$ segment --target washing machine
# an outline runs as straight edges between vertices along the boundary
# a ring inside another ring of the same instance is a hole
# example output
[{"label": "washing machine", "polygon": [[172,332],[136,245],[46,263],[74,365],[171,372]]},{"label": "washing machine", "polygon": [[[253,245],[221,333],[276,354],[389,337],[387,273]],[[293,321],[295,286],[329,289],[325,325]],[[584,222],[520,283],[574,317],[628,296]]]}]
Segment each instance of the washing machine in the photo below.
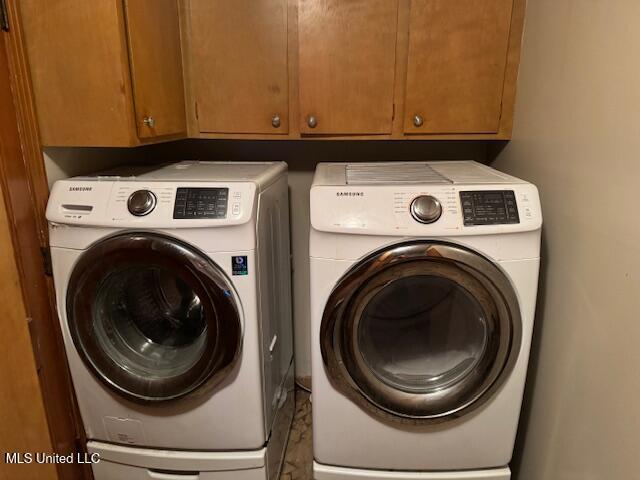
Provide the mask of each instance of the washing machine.
[{"label": "washing machine", "polygon": [[534,318],[540,255],[541,210],[536,186],[474,162],[460,162],[326,163],[317,166],[310,196],[311,220],[310,238],[314,479],[319,480],[442,480],[459,479],[509,480],[510,463],[522,400]]},{"label": "washing machine", "polygon": [[99,454],[100,462],[92,466],[96,480],[195,480],[272,480],[278,476],[293,412],[293,382],[287,175],[285,163],[183,162],[156,167],[133,167],[55,182],[47,208],[54,280],[60,322],[74,389],[88,440],[88,452]]}]

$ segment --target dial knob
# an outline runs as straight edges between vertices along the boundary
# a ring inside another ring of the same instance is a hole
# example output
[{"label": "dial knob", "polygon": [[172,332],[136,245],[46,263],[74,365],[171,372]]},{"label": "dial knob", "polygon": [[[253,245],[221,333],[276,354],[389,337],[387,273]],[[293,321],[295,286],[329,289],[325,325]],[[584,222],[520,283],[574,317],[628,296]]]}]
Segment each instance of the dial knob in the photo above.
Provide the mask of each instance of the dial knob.
[{"label": "dial knob", "polygon": [[435,197],[428,195],[422,195],[417,197],[411,202],[410,211],[413,218],[420,223],[429,224],[438,220],[442,213],[442,207],[439,201]]},{"label": "dial knob", "polygon": [[144,216],[150,213],[155,208],[157,201],[155,194],[148,190],[139,190],[131,194],[128,200],[128,209],[131,214],[137,216]]}]

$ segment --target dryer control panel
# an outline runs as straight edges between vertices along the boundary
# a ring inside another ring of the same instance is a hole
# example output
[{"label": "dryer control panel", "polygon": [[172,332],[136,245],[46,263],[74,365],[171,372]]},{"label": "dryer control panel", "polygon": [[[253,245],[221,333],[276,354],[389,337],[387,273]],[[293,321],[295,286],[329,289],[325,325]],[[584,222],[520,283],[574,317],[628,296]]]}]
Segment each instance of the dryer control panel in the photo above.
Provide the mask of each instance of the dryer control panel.
[{"label": "dryer control panel", "polygon": [[411,185],[349,185],[341,186],[327,185],[313,186],[311,190],[311,224],[315,230],[341,233],[355,233],[371,235],[443,236],[452,235],[473,235],[528,231],[540,228],[542,221],[538,193],[535,186],[523,182],[511,184]]},{"label": "dryer control panel", "polygon": [[487,225],[515,224],[520,223],[514,190],[482,190],[480,191],[460,191],[460,198],[463,214],[463,221],[465,226]]}]

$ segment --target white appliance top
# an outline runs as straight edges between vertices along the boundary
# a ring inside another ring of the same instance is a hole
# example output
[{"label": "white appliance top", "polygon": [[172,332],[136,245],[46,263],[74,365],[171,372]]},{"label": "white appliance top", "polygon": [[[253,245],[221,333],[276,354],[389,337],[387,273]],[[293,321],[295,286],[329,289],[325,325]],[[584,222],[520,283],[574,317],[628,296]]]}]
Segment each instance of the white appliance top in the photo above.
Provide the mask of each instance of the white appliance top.
[{"label": "white appliance top", "polygon": [[444,185],[455,184],[482,184],[523,183],[523,181],[474,161],[437,161],[433,162],[394,162],[372,163],[318,163],[314,180],[314,185],[369,185],[422,184]]},{"label": "white appliance top", "polygon": [[214,227],[245,224],[254,218],[256,197],[258,193],[286,174],[287,166],[285,162],[218,162],[186,161],[178,163],[152,167],[123,167],[89,176],[76,177],[58,181],[53,185],[46,211],[47,218],[52,224],[124,228],[191,228]]},{"label": "white appliance top", "polygon": [[254,182],[259,192],[266,187],[287,170],[286,162],[225,162],[203,161],[183,161],[181,162],[161,165],[141,166],[124,166],[92,175],[75,177],[69,180],[126,181],[160,181],[165,182],[174,181],[207,182]]},{"label": "white appliance top", "polygon": [[312,185],[310,211],[312,227],[318,231],[367,235],[417,236],[440,236],[481,235],[538,230],[543,222],[537,188],[532,184],[473,161],[441,161],[437,162],[330,163],[318,164]]}]

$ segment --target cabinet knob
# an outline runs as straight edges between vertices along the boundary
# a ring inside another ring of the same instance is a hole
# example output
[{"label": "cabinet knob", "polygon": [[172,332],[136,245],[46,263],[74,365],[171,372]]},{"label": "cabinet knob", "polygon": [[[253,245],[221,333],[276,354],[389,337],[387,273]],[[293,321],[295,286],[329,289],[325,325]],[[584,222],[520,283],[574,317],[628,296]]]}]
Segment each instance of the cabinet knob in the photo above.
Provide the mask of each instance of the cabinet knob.
[{"label": "cabinet knob", "polygon": [[146,116],[148,117],[144,117],[143,122],[144,125],[150,128],[153,128],[155,125],[155,119],[151,116]]},{"label": "cabinet knob", "polygon": [[423,117],[417,114],[413,116],[413,123],[415,127],[420,127],[423,125],[424,121]]},{"label": "cabinet knob", "polygon": [[272,118],[271,123],[274,128],[279,128],[281,125],[281,119],[279,115],[280,114],[275,114]]},{"label": "cabinet knob", "polygon": [[307,117],[307,123],[310,129],[311,128],[315,128],[317,125],[317,119],[315,116],[311,115]]}]

